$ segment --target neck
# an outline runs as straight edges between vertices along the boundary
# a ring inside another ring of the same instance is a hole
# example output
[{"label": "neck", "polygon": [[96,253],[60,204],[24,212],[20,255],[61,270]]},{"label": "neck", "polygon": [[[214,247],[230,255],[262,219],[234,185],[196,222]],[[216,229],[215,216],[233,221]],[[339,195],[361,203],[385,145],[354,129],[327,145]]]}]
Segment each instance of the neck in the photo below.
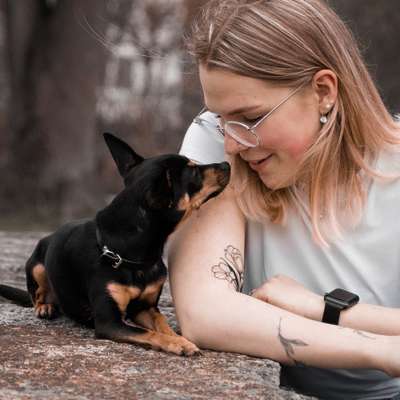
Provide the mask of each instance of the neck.
[{"label": "neck", "polygon": [[156,263],[162,254],[163,247],[169,234],[173,231],[180,219],[178,214],[165,219],[164,213],[150,212],[145,210],[136,203],[124,201],[124,196],[117,196],[112,203],[97,213],[96,218],[96,223],[101,235],[103,243],[111,250],[118,253],[123,258],[134,260],[142,260],[146,263]]}]

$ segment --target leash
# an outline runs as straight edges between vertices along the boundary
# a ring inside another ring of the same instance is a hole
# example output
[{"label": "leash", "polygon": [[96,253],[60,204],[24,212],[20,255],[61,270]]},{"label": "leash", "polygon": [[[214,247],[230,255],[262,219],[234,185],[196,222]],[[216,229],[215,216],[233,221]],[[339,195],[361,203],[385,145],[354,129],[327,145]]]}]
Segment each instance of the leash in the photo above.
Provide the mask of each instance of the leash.
[{"label": "leash", "polygon": [[105,257],[109,258],[112,262],[111,266],[115,269],[118,269],[121,264],[124,263],[136,264],[136,265],[145,263],[146,262],[142,260],[138,261],[134,261],[123,258],[117,253],[111,250],[105,245],[103,245],[103,243],[100,231],[97,225],[96,226],[96,235],[97,243],[102,253],[100,257]]}]

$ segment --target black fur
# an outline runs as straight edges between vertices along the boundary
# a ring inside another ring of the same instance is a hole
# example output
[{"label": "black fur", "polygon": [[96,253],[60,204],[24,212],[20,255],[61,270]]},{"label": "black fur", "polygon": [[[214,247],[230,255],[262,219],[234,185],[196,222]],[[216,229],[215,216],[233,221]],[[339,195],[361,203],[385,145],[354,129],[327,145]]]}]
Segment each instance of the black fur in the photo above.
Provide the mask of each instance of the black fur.
[{"label": "black fur", "polygon": [[[54,318],[60,311],[77,322],[95,328],[96,336],[121,341],[138,342],[178,353],[193,354],[184,346],[179,350],[171,349],[171,343],[159,345],[152,340],[148,341],[146,334],[152,329],[127,324],[127,320],[133,321],[144,310],[151,311],[154,321],[159,317],[157,305],[167,271],[161,260],[162,251],[167,238],[172,233],[183,218],[210,198],[221,192],[229,181],[230,169],[227,163],[197,166],[181,155],[166,155],[145,159],[138,155],[124,142],[108,133],[104,137],[126,186],[108,206],[98,212],[94,219],[72,222],[64,225],[54,233],[40,240],[26,264],[27,287],[37,315],[42,318]],[[24,306],[28,305],[28,293],[0,284],[0,295]],[[114,260],[101,254],[103,245],[129,262],[123,262],[117,268],[113,268]],[[166,332],[153,328],[165,336]]]}]

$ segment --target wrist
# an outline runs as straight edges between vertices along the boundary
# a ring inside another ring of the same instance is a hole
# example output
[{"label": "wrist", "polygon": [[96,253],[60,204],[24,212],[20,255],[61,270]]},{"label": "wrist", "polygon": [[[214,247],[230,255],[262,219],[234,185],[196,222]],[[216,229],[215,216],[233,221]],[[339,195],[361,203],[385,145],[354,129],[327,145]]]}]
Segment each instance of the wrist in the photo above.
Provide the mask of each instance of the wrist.
[{"label": "wrist", "polygon": [[305,317],[319,322],[322,321],[322,317],[324,312],[325,303],[324,301],[324,297],[316,294],[311,298],[310,297],[309,310],[310,310],[309,315],[305,315]]},{"label": "wrist", "polygon": [[340,288],[338,288],[329,292],[324,295],[324,300],[325,304],[322,322],[334,325],[339,325],[340,317],[342,312],[349,309],[355,305],[359,302],[359,296],[356,294]]}]

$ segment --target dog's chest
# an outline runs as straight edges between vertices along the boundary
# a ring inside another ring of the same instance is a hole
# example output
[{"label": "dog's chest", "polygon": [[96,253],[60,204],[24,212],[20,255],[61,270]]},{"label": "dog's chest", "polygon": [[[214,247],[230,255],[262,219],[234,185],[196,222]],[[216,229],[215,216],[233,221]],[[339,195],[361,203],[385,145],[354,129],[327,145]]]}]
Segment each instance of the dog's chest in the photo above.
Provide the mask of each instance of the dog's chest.
[{"label": "dog's chest", "polygon": [[120,284],[122,283],[111,282],[106,285],[107,290],[109,294],[115,302],[122,313],[125,313],[128,306],[131,302],[143,303],[149,306],[157,305],[156,303],[166,278],[163,277],[158,280],[147,285],[143,288],[137,287],[139,286]]}]

